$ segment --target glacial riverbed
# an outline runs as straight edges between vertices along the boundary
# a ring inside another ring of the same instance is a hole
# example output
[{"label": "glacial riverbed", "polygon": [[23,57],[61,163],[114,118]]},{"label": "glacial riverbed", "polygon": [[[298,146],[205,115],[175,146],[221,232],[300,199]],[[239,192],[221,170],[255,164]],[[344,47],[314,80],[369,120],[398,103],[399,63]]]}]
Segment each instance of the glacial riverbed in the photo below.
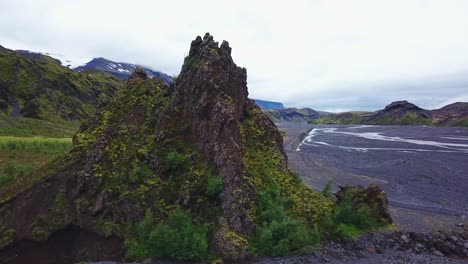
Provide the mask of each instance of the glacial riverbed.
[{"label": "glacial riverbed", "polygon": [[467,221],[468,211],[468,128],[452,127],[406,126],[371,126],[349,125],[316,125],[301,123],[281,123],[276,126],[288,134],[284,144],[289,160],[289,166],[302,176],[306,184],[320,191],[329,180],[333,181],[335,190],[341,185],[347,184],[360,185],[377,184],[385,190],[388,196],[392,214],[398,225],[404,229],[424,232],[441,228],[449,228],[458,223]]}]

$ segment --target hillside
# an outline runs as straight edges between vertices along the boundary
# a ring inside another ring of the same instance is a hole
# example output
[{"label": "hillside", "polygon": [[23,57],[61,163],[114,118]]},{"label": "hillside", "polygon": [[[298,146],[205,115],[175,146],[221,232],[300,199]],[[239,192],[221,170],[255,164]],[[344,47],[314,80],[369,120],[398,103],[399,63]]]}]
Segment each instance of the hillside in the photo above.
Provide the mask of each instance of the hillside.
[{"label": "hillside", "polygon": [[40,124],[51,127],[58,125],[75,128],[70,129],[75,132],[79,123],[94,113],[97,106],[109,100],[121,85],[121,81],[108,74],[94,73],[79,73],[61,65],[59,61],[50,57],[39,54],[20,53],[4,48],[0,48],[0,127],[2,131],[20,126],[31,129]]},{"label": "hillside", "polygon": [[431,111],[433,122],[441,125],[456,126],[468,126],[468,103],[464,102],[458,102],[456,103],[450,104],[439,109],[433,110]]},{"label": "hillside", "polygon": [[226,40],[219,46],[208,33],[202,38],[198,36],[192,43],[178,79],[170,85],[158,78],[150,79],[144,71],[137,70],[109,103],[83,124],[73,140],[73,146],[70,152],[30,176],[0,187],[0,258],[10,263],[39,263],[43,262],[70,263],[101,260],[142,260],[164,258],[187,260],[231,260],[240,261],[258,255],[283,255],[305,252],[321,239],[348,238],[367,230],[390,223],[385,194],[377,188],[348,187],[341,190],[335,201],[306,187],[294,173],[288,169],[281,135],[271,120],[248,98],[246,69],[236,66],[231,57],[231,48]]},{"label": "hillside", "polygon": [[468,103],[456,103],[434,110],[426,110],[406,101],[397,101],[391,103],[383,109],[375,112],[347,112],[335,114],[312,120],[310,123],[319,124],[358,124],[381,125],[425,125],[448,126],[468,126]]},{"label": "hillside", "polygon": [[264,111],[273,122],[306,122],[322,116],[319,112],[309,108],[300,108],[302,109],[294,108],[285,108],[283,109],[265,109]]}]

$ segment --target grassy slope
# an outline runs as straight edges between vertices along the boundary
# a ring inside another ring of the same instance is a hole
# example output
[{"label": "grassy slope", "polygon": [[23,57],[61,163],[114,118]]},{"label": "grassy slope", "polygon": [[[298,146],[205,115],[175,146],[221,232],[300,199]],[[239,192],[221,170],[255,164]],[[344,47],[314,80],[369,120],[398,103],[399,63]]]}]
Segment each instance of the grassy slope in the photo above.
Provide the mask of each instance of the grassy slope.
[{"label": "grassy slope", "polygon": [[390,116],[383,116],[372,120],[368,120],[361,114],[357,114],[354,113],[351,115],[344,116],[346,117],[333,115],[323,117],[310,121],[310,123],[317,124],[357,124],[380,125],[430,125],[434,124],[431,119],[425,119],[420,117],[413,113],[406,113],[403,117],[394,119]]},{"label": "grassy slope", "polygon": [[93,114],[98,105],[109,100],[120,86],[122,82],[108,74],[93,73],[87,74],[75,72],[68,68],[62,66],[55,60],[47,56],[43,56],[35,60],[31,60],[13,51],[3,50],[0,54],[0,113],[4,116],[21,116],[49,121],[55,123],[62,123],[70,121],[81,121]]},{"label": "grassy slope", "polygon": [[80,122],[76,121],[65,121],[58,123],[38,119],[21,117],[19,118],[10,117],[0,113],[0,136],[34,137],[35,136],[47,137],[56,138],[71,138],[76,132],[80,126]]},{"label": "grassy slope", "polygon": [[109,100],[121,84],[119,80],[107,74],[95,73],[78,73],[60,65],[56,60],[47,56],[37,55],[33,61],[13,51],[1,49],[0,54],[0,188],[19,181],[32,172],[71,148],[71,138],[79,128],[81,121],[94,113],[97,106]]},{"label": "grassy slope", "polygon": [[312,120],[317,117],[314,113],[314,110],[310,109],[304,109],[306,108],[301,109],[291,108],[285,108],[283,109],[263,109],[262,111],[274,122],[304,122]]},{"label": "grassy slope", "polygon": [[71,148],[71,138],[62,138],[58,139],[54,138],[30,137],[26,138],[22,137],[4,136],[0,136],[0,190],[4,187],[16,181],[20,181],[22,177],[29,175],[30,173],[53,159],[66,152]]}]

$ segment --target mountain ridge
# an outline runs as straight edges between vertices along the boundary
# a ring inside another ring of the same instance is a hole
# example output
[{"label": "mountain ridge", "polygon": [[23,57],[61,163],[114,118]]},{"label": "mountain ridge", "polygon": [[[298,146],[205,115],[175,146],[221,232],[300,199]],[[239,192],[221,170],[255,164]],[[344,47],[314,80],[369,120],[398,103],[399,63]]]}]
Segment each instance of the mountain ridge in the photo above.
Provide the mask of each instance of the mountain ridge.
[{"label": "mountain ridge", "polygon": [[283,109],[286,107],[282,104],[284,103],[278,102],[270,101],[258,99],[253,99],[256,103],[261,109]]},{"label": "mountain ridge", "polygon": [[83,71],[92,70],[100,71],[108,73],[118,78],[122,79],[126,79],[138,68],[143,69],[150,78],[159,77],[167,83],[171,83],[174,79],[173,77],[159,71],[156,71],[146,66],[141,65],[122,62],[115,62],[102,57],[94,58],[90,61],[85,64],[86,65],[79,66],[73,69],[79,72]]},{"label": "mountain ridge", "polygon": [[286,108],[282,109],[265,109],[263,110],[273,122],[305,122],[324,116],[324,114],[310,108]]},{"label": "mountain ridge", "polygon": [[448,126],[468,126],[468,103],[461,102],[453,103],[438,109],[428,110],[421,108],[405,100],[392,102],[383,109],[373,112],[348,112],[338,113],[312,120],[310,123],[321,124],[358,124],[381,125],[425,125]]}]

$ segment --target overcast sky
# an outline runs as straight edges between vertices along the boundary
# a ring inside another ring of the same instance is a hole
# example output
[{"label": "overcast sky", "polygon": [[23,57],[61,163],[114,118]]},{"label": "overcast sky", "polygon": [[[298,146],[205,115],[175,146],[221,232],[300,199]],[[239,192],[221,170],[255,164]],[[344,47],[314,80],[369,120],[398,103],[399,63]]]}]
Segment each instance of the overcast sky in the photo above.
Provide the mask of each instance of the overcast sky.
[{"label": "overcast sky", "polygon": [[383,107],[392,101],[406,99],[422,107],[432,109],[457,101],[468,101],[468,1],[432,0],[381,0],[267,1],[201,1],[171,1],[65,0],[0,0],[0,45],[12,49],[24,49],[62,54],[75,60],[102,57],[117,61],[143,64],[172,75],[177,75],[192,39],[209,31],[217,41],[228,40],[233,50],[232,55],[238,65],[247,68],[250,97],[281,102],[290,107],[311,107],[315,109],[333,111],[358,110],[375,110]]}]

